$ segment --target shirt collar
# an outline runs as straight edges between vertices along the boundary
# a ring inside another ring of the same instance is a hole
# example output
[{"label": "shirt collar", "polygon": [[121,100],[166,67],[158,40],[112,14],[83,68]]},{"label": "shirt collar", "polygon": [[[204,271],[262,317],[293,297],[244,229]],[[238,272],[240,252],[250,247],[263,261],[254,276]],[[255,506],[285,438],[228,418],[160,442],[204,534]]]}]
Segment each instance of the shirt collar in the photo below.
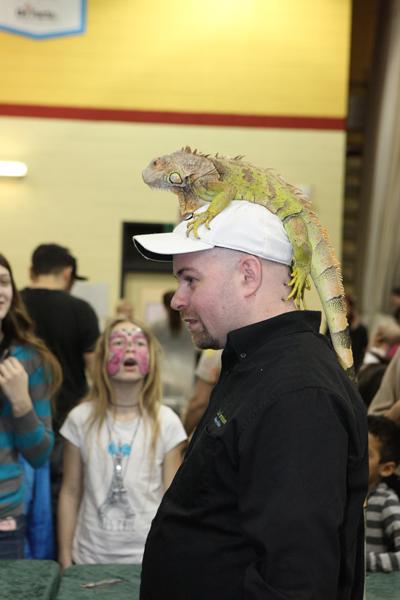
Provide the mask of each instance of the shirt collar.
[{"label": "shirt collar", "polygon": [[308,331],[318,335],[321,321],[321,313],[317,311],[302,311],[291,311],[268,319],[230,332],[227,337],[227,342],[222,355],[222,364],[224,368],[239,361],[244,361],[253,355],[258,349],[266,344],[273,344],[275,339],[301,332]]}]

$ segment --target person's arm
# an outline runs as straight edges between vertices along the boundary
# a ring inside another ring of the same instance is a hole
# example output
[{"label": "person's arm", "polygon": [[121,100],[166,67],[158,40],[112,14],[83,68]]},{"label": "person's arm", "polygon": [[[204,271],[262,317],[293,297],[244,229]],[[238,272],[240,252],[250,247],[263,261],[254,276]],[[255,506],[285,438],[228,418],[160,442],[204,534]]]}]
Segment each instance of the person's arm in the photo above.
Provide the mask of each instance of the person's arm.
[{"label": "person's arm", "polygon": [[180,443],[169,451],[165,455],[163,463],[162,472],[163,481],[165,492],[171,484],[176,473],[182,462],[183,457],[183,453],[186,447],[187,443],[186,441]]},{"label": "person's arm", "polygon": [[[244,577],[243,599],[262,600],[301,598],[336,600],[339,571],[350,567],[354,557],[348,555],[349,548],[345,548],[345,540],[358,540],[362,548],[363,502],[367,484],[367,431],[365,422],[363,440],[359,438],[358,426],[345,403],[340,407],[336,406],[336,400],[323,391],[305,389],[279,398],[252,415],[239,441],[239,505],[243,535],[251,546],[254,558],[249,564]],[[358,496],[354,490],[349,500],[349,465],[360,474],[357,484]],[[353,448],[353,459],[349,459],[349,448]]]},{"label": "person's arm", "polygon": [[209,404],[210,397],[214,387],[218,380],[221,368],[221,351],[204,350],[202,353],[195,371],[196,379],[192,395],[186,407],[183,418],[183,424],[188,435],[190,436],[196,428]]},{"label": "person's arm", "polygon": [[72,563],[72,545],[82,493],[82,487],[83,467],[80,449],[66,439],[65,441],[63,460],[63,477],[58,506],[58,542],[59,548],[58,561],[62,569],[69,567]]},{"label": "person's arm", "polygon": [[400,502],[394,503],[393,498],[385,502],[382,513],[383,525],[385,535],[390,551],[386,552],[366,552],[366,569],[369,571],[381,571],[385,572],[400,571]]},{"label": "person's arm", "polygon": [[183,420],[183,424],[187,434],[190,435],[193,431],[201,419],[208,405],[211,394],[214,387],[214,383],[210,383],[200,378],[197,377],[194,388],[193,393],[187,405]]},{"label": "person's arm", "polygon": [[[48,396],[48,386],[45,378],[43,366],[38,356],[30,359],[32,371],[29,375],[21,361],[12,355],[0,364],[0,387],[10,402],[13,416],[14,436],[15,447],[29,463],[33,467],[41,467],[49,457],[54,441],[54,437],[51,427],[51,415],[50,402]],[[40,419],[35,410],[40,404]]]}]

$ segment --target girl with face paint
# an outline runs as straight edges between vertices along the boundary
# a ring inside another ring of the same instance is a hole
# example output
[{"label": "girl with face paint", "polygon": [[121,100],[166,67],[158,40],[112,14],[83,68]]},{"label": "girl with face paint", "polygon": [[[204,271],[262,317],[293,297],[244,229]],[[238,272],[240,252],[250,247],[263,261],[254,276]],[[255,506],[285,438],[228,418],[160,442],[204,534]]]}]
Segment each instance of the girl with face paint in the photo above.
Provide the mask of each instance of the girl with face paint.
[{"label": "girl with face paint", "polygon": [[125,322],[116,325],[111,333],[109,341],[109,357],[107,363],[107,373],[117,382],[117,378],[125,373],[135,373],[143,378],[149,373],[149,349],[147,339],[143,331],[133,323]]},{"label": "girl with face paint", "polygon": [[87,399],[71,411],[60,431],[65,440],[63,481],[59,504],[59,563],[64,569],[74,562],[78,564],[99,563],[141,563],[146,537],[163,494],[171,482],[181,462],[183,449],[186,444],[186,435],[178,416],[169,408],[161,404],[161,394],[159,356],[160,350],[157,341],[147,329],[135,321],[117,318],[108,325],[98,342],[95,354],[92,388]]}]

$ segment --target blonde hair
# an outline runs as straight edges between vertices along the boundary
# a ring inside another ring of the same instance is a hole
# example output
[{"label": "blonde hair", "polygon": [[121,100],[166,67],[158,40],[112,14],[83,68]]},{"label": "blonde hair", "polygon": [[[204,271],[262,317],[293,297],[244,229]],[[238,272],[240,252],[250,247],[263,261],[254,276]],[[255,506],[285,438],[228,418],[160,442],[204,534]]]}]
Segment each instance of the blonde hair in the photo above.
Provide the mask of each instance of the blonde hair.
[{"label": "blonde hair", "polygon": [[92,413],[89,423],[89,428],[96,425],[99,431],[106,420],[107,411],[115,402],[115,395],[107,368],[109,338],[114,327],[119,324],[129,322],[140,328],[145,335],[149,348],[149,371],[144,379],[139,401],[139,408],[145,422],[150,423],[151,433],[151,450],[153,457],[160,430],[159,417],[159,411],[161,403],[161,382],[159,358],[161,349],[156,339],[146,327],[136,321],[124,318],[116,318],[109,323],[98,340],[95,351],[92,375],[92,386],[86,400],[92,403]]}]

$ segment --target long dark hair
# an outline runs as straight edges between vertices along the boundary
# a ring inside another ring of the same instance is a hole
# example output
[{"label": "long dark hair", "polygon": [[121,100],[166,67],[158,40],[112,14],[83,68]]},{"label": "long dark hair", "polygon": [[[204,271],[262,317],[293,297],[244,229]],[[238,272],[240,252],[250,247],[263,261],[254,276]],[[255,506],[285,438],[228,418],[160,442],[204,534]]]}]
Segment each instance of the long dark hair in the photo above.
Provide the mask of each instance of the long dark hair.
[{"label": "long dark hair", "polygon": [[163,293],[163,303],[166,310],[167,310],[168,322],[171,334],[175,336],[179,335],[183,328],[183,323],[181,317],[180,312],[173,309],[170,304],[175,293],[174,289]]},{"label": "long dark hair", "polygon": [[0,254],[0,265],[7,269],[10,275],[12,290],[12,298],[10,308],[7,314],[2,321],[2,329],[5,339],[9,341],[17,341],[24,345],[28,345],[37,351],[43,363],[44,368],[50,383],[50,391],[51,397],[54,397],[62,382],[62,373],[61,368],[57,360],[47,347],[42,340],[35,335],[33,323],[28,314],[17,289],[10,264],[4,255]]}]

